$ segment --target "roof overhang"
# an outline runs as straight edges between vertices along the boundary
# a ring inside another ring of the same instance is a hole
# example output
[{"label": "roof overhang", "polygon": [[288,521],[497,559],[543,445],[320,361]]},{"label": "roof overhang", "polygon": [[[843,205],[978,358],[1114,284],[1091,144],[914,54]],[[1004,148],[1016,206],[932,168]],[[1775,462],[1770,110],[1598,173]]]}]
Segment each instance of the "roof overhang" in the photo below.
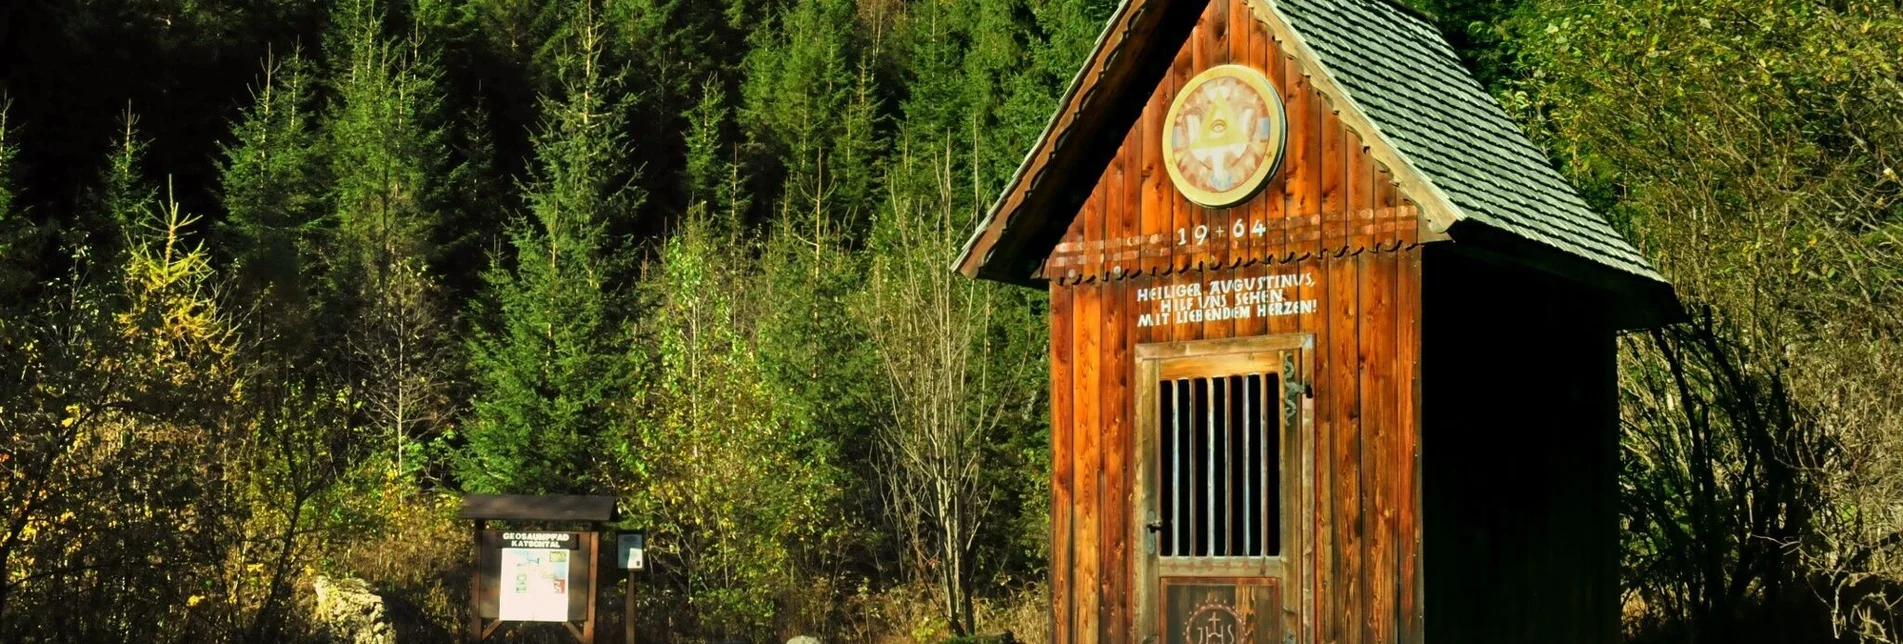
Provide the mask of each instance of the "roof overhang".
[{"label": "roof overhang", "polygon": [[1683,307],[1670,283],[1607,268],[1594,262],[1474,220],[1460,220],[1448,230],[1452,244],[1465,253],[1507,264],[1534,269],[1558,279],[1602,291],[1608,295],[1613,305],[1608,313],[1608,321],[1618,330],[1651,328],[1681,321],[1686,317]]},{"label": "roof overhang", "polygon": [[1006,188],[964,248],[954,268],[966,276],[1022,285],[1036,285],[1038,268],[1060,240],[1068,224],[1088,196],[1093,179],[1105,170],[1127,131],[1141,115],[1145,102],[1126,100],[1130,95],[1146,95],[1163,79],[1177,51],[1189,37],[1209,0],[1123,0],[1083,66],[1060,101],[1060,107]]},{"label": "roof overhang", "polygon": [[[1123,0],[1079,73],[1073,78],[1050,122],[962,251],[953,268],[968,277],[1039,287],[1043,262],[1056,247],[1145,106],[1143,99],[1162,81],[1178,51],[1189,38],[1210,0]],[[1263,20],[1295,51],[1316,88],[1336,106],[1348,126],[1366,136],[1376,160],[1394,171],[1421,209],[1424,230],[1433,239],[1458,244],[1462,251],[1523,266],[1611,294],[1615,307],[1611,322],[1620,329],[1642,328],[1679,320],[1684,312],[1670,284],[1646,267],[1637,273],[1617,269],[1461,214],[1453,199],[1386,140],[1386,136],[1320,62],[1321,58],[1267,0],[1248,0],[1253,18]]]}]

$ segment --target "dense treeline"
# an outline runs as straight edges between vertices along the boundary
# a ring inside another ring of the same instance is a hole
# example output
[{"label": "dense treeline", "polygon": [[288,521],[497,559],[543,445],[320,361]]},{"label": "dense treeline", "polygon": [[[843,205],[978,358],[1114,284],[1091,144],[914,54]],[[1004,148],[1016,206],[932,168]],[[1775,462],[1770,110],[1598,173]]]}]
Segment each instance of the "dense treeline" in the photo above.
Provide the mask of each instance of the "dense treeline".
[{"label": "dense treeline", "polygon": [[1041,567],[1044,367],[1039,293],[950,278],[943,269],[1044,118],[1110,8],[1108,3],[603,0],[339,1],[244,3],[33,3],[9,8],[4,207],[4,471],[0,639],[81,641],[272,640],[310,635],[309,584],[315,575],[362,575],[392,595],[411,634],[443,640],[458,626],[464,538],[445,514],[456,492],[614,494],[655,546],[651,628],[688,637],[766,638],[799,630],[852,638],[894,632],[958,634],[1013,627],[994,615],[1033,598]]},{"label": "dense treeline", "polygon": [[[1010,630],[1040,641],[1046,506],[1045,332],[1039,293],[960,279],[945,270],[979,213],[1013,170],[1115,3],[1111,0],[275,0],[222,3],[37,0],[0,7],[0,57],[8,61],[0,123],[0,616],[0,641],[282,641],[312,636],[311,582],[317,575],[365,577],[389,599],[405,641],[448,641],[462,622],[467,534],[449,518],[457,493],[612,493],[656,549],[644,626],[687,642],[811,633],[850,641]],[[1421,0],[1500,99],[1681,288],[1694,321],[1623,341],[1627,629],[1645,641],[1892,641],[1903,573],[1902,455],[1903,210],[1896,156],[1903,142],[1903,9],[1883,1]]]},{"label": "dense treeline", "polygon": [[1476,41],[1493,41],[1488,64],[1504,70],[1497,94],[1528,124],[1580,187],[1655,259],[1688,304],[1690,322],[1624,339],[1621,354],[1626,614],[1634,638],[1655,641],[1898,641],[1897,602],[1903,599],[1903,517],[1896,502],[1903,487],[1903,258],[1903,183],[1896,174],[1903,148],[1903,7],[1893,2],[1701,0],[1697,2],[1526,0],[1500,14],[1496,28],[1469,28]]}]

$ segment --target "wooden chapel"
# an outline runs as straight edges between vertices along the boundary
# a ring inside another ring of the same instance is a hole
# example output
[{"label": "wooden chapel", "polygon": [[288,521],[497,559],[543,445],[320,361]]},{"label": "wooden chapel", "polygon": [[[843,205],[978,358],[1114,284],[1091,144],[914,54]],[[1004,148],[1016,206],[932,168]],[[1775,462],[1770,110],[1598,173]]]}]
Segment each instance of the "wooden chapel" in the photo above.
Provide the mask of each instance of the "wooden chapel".
[{"label": "wooden chapel", "polygon": [[1615,333],[1660,324],[1679,314],[1674,292],[1631,245],[1589,208],[1474,79],[1428,20],[1386,0],[1123,0],[1045,131],[965,248],[956,268],[969,276],[1049,289],[1052,381],[1051,617],[1058,644],[1232,644],[1438,642],[1611,643],[1619,638]]}]

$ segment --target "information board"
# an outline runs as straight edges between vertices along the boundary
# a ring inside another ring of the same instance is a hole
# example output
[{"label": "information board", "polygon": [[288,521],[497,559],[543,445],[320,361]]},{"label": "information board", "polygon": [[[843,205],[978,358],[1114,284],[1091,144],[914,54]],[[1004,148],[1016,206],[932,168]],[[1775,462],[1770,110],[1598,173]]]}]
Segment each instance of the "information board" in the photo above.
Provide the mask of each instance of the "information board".
[{"label": "information board", "polygon": [[585,534],[570,532],[484,531],[482,542],[483,585],[489,590],[477,599],[481,617],[510,622],[562,622],[586,619],[592,586],[590,552],[583,548]]},{"label": "information board", "polygon": [[510,621],[560,622],[568,619],[568,581],[569,551],[565,549],[543,549],[503,548],[501,560],[502,567],[499,603],[499,619]]}]

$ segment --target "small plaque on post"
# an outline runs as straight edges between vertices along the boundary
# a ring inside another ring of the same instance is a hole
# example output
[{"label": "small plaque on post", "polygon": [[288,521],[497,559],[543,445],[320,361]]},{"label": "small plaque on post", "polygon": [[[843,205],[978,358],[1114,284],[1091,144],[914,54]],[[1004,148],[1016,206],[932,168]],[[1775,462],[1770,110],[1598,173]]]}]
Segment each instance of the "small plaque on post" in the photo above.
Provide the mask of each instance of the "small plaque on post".
[{"label": "small plaque on post", "polygon": [[627,533],[618,536],[617,559],[620,569],[638,571],[645,569],[644,554],[644,535],[640,533]]}]

